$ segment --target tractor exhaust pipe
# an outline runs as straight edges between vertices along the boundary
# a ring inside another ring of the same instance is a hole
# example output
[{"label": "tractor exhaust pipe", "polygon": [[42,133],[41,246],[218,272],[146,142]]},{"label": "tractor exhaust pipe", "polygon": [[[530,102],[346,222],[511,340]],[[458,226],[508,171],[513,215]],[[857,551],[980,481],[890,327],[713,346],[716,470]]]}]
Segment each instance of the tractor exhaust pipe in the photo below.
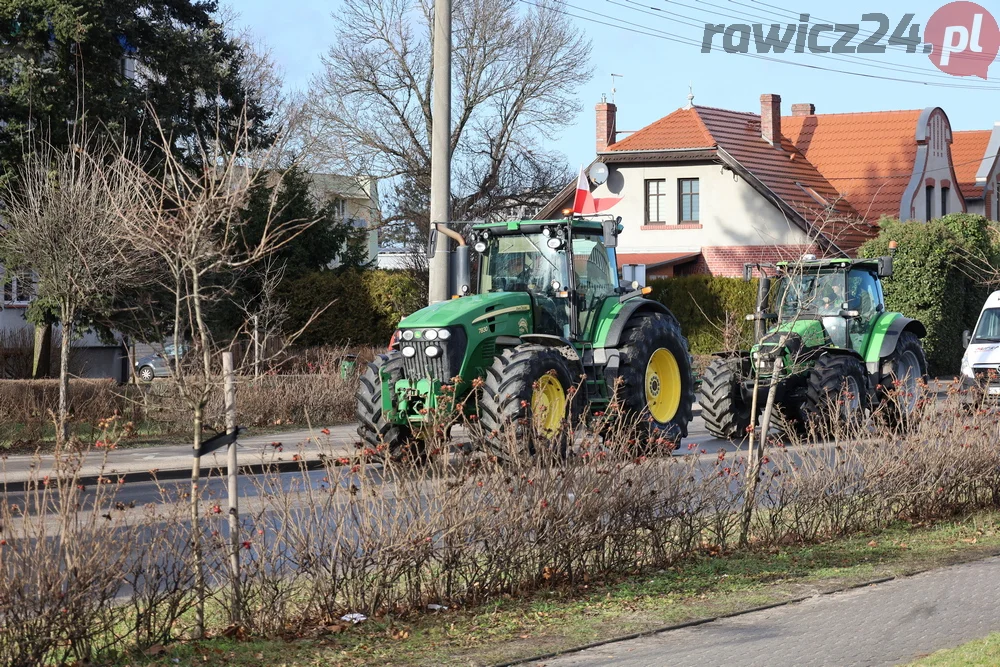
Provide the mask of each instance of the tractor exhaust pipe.
[{"label": "tractor exhaust pipe", "polygon": [[754,330],[755,340],[760,341],[766,332],[767,324],[762,315],[767,312],[769,295],[771,284],[771,278],[766,275],[762,271],[759,279],[757,297],[757,317],[754,324]]},{"label": "tractor exhaust pipe", "polygon": [[456,248],[453,253],[451,268],[452,269],[451,292],[452,296],[464,296],[470,293],[471,289],[470,252],[470,247],[463,242],[463,243]]}]

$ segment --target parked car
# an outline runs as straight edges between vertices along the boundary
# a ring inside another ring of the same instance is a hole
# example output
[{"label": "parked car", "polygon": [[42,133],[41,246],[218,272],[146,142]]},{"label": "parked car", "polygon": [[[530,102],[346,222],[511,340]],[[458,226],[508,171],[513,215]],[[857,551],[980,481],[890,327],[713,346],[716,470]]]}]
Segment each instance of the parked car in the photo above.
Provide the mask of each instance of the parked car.
[{"label": "parked car", "polygon": [[962,380],[983,390],[986,395],[1000,399],[1000,291],[995,291],[986,300],[973,334],[966,330],[963,336],[963,342],[966,348],[961,364]]},{"label": "parked car", "polygon": [[174,344],[167,344],[163,346],[163,351],[138,358],[135,362],[135,369],[136,375],[141,382],[148,383],[159,377],[169,377],[172,372],[175,361],[175,350],[182,360],[188,349],[184,344],[175,348]]}]

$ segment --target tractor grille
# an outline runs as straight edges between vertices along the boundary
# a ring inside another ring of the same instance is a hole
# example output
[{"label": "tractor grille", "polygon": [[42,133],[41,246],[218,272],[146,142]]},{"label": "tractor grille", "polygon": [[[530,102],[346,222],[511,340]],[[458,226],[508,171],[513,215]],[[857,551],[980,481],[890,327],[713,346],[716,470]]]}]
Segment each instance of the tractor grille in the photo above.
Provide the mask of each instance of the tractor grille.
[{"label": "tractor grille", "polygon": [[[459,374],[466,345],[466,338],[462,329],[452,330],[452,335],[450,339],[433,341],[419,340],[407,341],[402,343],[402,347],[411,347],[415,348],[415,354],[410,357],[404,356],[404,368],[406,377],[413,380],[425,379],[438,380],[446,383]],[[432,346],[437,347],[441,352],[437,357],[427,357],[426,349]]]}]

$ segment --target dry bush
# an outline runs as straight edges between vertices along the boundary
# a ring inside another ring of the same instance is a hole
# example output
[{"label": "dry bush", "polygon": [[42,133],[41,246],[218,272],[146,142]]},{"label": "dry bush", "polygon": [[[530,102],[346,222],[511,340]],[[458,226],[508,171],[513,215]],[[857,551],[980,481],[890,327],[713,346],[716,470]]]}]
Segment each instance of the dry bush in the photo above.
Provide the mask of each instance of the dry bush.
[{"label": "dry bush", "polygon": [[9,330],[0,328],[0,379],[17,379],[30,377],[32,373],[33,361],[34,339],[32,334],[28,329]]},{"label": "dry bush", "polygon": [[[443,417],[428,431],[430,459],[424,467],[383,461],[378,450],[335,461],[328,458],[326,470],[249,478],[257,493],[242,499],[240,599],[230,597],[228,518],[221,502],[206,496],[202,503],[206,576],[214,608],[236,612],[246,634],[283,637],[337,621],[345,613],[406,615],[431,605],[466,606],[549,588],[571,589],[674,564],[703,550],[726,554],[738,540],[747,472],[743,453],[707,452],[692,443],[675,456],[634,456],[633,424],[617,424],[613,414],[598,423],[606,437],[580,429],[565,460],[545,448],[538,456],[524,456],[522,443],[509,439],[497,455],[451,456],[445,434],[454,417]],[[73,493],[44,519],[22,516],[8,497],[2,510],[6,544],[0,546],[0,606],[0,660],[8,664],[98,660],[171,640],[184,631],[194,599],[195,582],[186,498],[165,496],[163,503],[134,510],[116,505],[112,484],[100,508],[75,510]],[[1000,453],[997,449],[996,406],[968,404],[957,391],[947,401],[923,403],[923,419],[906,433],[884,427],[879,413],[863,424],[834,429],[825,443],[809,437],[790,444],[768,442],[747,548],[758,549],[878,530],[897,520],[922,522],[995,505],[1000,498]],[[69,595],[52,605],[56,590]],[[34,554],[40,539],[47,547]]]},{"label": "dry bush", "polygon": [[[57,411],[59,392],[58,380],[0,380],[0,447],[16,445],[35,446],[48,432],[51,437],[51,416]],[[141,423],[145,418],[138,392],[134,388],[120,387],[110,380],[90,380],[81,379],[71,381],[71,391],[69,399],[70,425],[79,432],[81,428],[97,432],[99,422],[117,416],[124,422]]]}]

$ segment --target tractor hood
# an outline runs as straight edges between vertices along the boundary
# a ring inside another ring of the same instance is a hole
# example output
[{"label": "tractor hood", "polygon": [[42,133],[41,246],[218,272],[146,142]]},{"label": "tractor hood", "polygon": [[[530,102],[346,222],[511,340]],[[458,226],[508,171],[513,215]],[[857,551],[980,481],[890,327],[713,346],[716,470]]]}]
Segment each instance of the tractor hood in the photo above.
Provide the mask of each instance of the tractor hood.
[{"label": "tractor hood", "polygon": [[424,308],[403,319],[398,328],[405,329],[463,325],[470,337],[474,337],[480,328],[494,326],[501,321],[512,321],[514,325],[512,334],[526,333],[532,329],[531,301],[529,295],[523,292],[493,292],[443,301]]},{"label": "tractor hood", "polygon": [[792,332],[798,335],[801,339],[801,345],[806,348],[818,347],[829,343],[822,321],[814,319],[800,319],[795,321],[780,324],[761,339],[760,345],[776,345],[785,333]]}]

